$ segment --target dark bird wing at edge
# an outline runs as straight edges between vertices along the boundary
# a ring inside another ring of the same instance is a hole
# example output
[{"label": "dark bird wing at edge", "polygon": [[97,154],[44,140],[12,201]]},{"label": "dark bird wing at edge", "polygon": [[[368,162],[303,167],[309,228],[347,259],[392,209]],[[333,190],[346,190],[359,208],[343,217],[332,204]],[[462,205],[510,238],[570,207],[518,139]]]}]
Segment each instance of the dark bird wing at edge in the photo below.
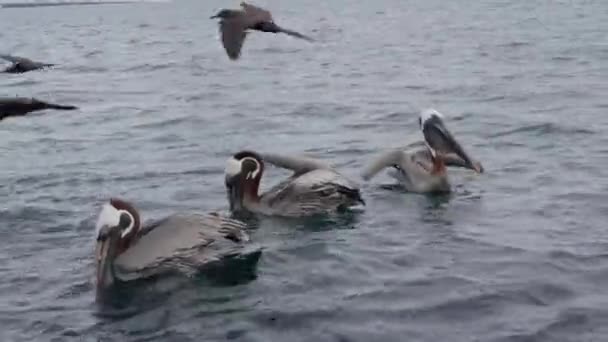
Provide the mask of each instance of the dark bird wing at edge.
[{"label": "dark bird wing at edge", "polygon": [[239,58],[243,44],[247,34],[246,29],[243,22],[237,18],[232,19],[226,19],[222,20],[219,24],[221,37],[224,48],[230,59],[235,60]]},{"label": "dark bird wing at edge", "polygon": [[0,58],[13,63],[18,63],[23,62],[30,61],[29,59],[21,57],[8,55],[4,55],[0,54]]},{"label": "dark bird wing at edge", "polygon": [[73,105],[63,105],[51,103],[46,103],[46,108],[50,109],[63,110],[74,110],[78,109],[78,107]]}]

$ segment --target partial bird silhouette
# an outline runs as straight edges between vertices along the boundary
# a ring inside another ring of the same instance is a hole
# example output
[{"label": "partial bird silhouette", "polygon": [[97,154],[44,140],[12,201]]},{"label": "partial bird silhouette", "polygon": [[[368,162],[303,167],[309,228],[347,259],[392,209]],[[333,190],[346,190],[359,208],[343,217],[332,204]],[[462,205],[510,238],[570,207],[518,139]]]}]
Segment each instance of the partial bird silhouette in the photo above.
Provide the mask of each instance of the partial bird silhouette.
[{"label": "partial bird silhouette", "polygon": [[239,58],[244,40],[245,40],[248,30],[252,30],[275,33],[283,33],[312,42],[314,40],[298,32],[283,28],[277,25],[274,21],[270,12],[259,7],[243,2],[240,3],[242,9],[222,9],[210,19],[220,18],[219,27],[223,45],[227,54],[231,60],[235,60]]},{"label": "partial bird silhouette", "polygon": [[27,58],[17,56],[5,55],[0,55],[0,59],[1,58],[10,62],[13,64],[1,72],[8,73],[24,73],[30,71],[42,69],[48,67],[54,66],[54,64],[51,64],[33,61]]},{"label": "partial bird silhouette", "polygon": [[23,116],[31,112],[47,109],[66,110],[74,110],[78,107],[70,105],[62,105],[44,102],[34,98],[16,97],[12,98],[6,97],[0,97],[0,121],[7,117],[16,116]]}]

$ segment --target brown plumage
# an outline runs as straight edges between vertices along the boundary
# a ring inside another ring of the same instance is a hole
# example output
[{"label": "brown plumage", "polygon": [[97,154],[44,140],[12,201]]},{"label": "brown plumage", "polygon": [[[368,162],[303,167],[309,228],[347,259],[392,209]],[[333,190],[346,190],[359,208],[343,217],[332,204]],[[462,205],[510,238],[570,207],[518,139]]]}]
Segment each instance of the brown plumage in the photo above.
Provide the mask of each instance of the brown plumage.
[{"label": "brown plumage", "polygon": [[274,19],[269,11],[253,5],[242,2],[241,9],[223,9],[210,18],[220,18],[219,27],[223,46],[227,54],[231,60],[235,60],[239,58],[243,44],[249,29],[263,32],[282,33],[309,41],[313,41],[311,38],[295,31],[289,30],[281,27],[274,23]]},{"label": "brown plumage", "polygon": [[473,160],[451,133],[443,122],[443,115],[435,110],[431,109],[423,111],[420,115],[419,120],[420,128],[426,141],[410,145],[407,149],[400,148],[388,150],[380,154],[365,168],[361,174],[364,180],[369,180],[382,170],[391,167],[389,175],[398,180],[401,185],[408,191],[421,193],[450,192],[451,186],[448,178],[446,166],[456,166],[471,169],[478,173],[483,173],[483,168],[480,162]]},{"label": "brown plumage", "polygon": [[259,246],[251,244],[245,223],[214,213],[176,213],[150,224],[143,225],[137,209],[130,203],[121,199],[113,198],[103,205],[96,224],[96,246],[95,251],[97,298],[101,299],[108,289],[118,282],[124,282],[169,273],[180,273],[191,276],[210,267],[222,265],[225,261],[243,259],[256,263],[261,253]]},{"label": "brown plumage", "polygon": [[[338,213],[360,204],[365,205],[358,184],[341,174],[331,166],[313,158],[298,156],[290,156],[271,153],[260,154],[253,151],[244,150],[234,154],[227,162],[225,173],[225,184],[231,211],[236,214],[258,214],[271,216],[292,217],[300,217]],[[292,175],[263,193],[259,192],[260,182],[264,172],[265,163],[278,167],[293,171]]]}]

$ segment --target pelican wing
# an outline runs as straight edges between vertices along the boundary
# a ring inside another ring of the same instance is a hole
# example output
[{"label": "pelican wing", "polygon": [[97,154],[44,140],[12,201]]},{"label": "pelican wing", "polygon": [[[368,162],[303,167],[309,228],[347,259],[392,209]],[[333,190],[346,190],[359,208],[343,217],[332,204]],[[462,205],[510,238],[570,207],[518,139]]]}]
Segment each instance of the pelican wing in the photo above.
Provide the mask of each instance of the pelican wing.
[{"label": "pelican wing", "polygon": [[301,39],[305,40],[309,42],[313,42],[314,40],[311,38],[307,36],[296,31],[295,31],[281,27],[279,27],[279,31],[288,35]]},{"label": "pelican wing", "polygon": [[144,229],[135,243],[115,260],[115,269],[119,278],[125,280],[144,277],[161,272],[169,268],[188,271],[228,256],[240,254],[244,242],[250,241],[245,231],[246,225],[239,221],[212,214],[177,214],[162,220]]},{"label": "pelican wing", "polygon": [[294,176],[303,174],[313,170],[320,169],[329,169],[332,167],[330,165],[320,160],[314,158],[302,156],[289,156],[277,154],[268,153],[261,154],[264,161],[278,167],[294,171]]},{"label": "pelican wing", "polygon": [[246,14],[246,17],[254,23],[261,22],[272,22],[273,20],[271,13],[263,8],[252,5],[245,2],[241,2],[241,6]]},{"label": "pelican wing", "polygon": [[365,203],[361,196],[358,185],[353,181],[330,169],[316,169],[298,176],[292,177],[274,187],[262,196],[262,201],[267,202],[271,206],[279,209],[280,214],[286,216],[300,216],[314,213],[331,212],[337,208],[343,206],[347,207],[359,203]]},{"label": "pelican wing", "polygon": [[230,59],[235,60],[239,58],[243,44],[247,34],[245,25],[243,21],[239,18],[231,18],[229,19],[224,19],[219,23],[219,27],[223,46]]},{"label": "pelican wing", "polygon": [[29,98],[18,97],[14,98],[8,98],[0,97],[0,120],[12,116],[21,116],[25,115],[30,112],[40,109],[35,107],[34,100],[35,99]]},{"label": "pelican wing", "polygon": [[0,59],[1,58],[10,62],[15,63],[30,62],[30,60],[29,59],[17,56],[5,55],[0,55]]},{"label": "pelican wing", "polygon": [[305,173],[297,177],[293,180],[292,185],[302,191],[309,189],[315,189],[324,184],[333,184],[351,188],[358,188],[357,184],[334,170],[327,168],[318,168]]},{"label": "pelican wing", "polygon": [[0,97],[0,105],[5,105],[17,103],[23,103],[27,104],[32,103],[32,98],[20,97]]}]

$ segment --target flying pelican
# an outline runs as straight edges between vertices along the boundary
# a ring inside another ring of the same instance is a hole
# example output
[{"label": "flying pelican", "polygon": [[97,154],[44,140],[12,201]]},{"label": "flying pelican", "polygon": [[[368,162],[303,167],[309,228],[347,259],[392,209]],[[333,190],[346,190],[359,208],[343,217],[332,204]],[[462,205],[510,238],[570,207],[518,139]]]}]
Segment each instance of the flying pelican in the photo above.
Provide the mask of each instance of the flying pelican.
[{"label": "flying pelican", "polygon": [[284,33],[302,39],[309,41],[313,41],[312,39],[298,32],[283,28],[276,24],[270,12],[262,8],[243,2],[241,4],[242,9],[222,9],[210,19],[219,18],[219,27],[224,48],[231,61],[239,58],[244,41],[249,30],[274,33]]}]

